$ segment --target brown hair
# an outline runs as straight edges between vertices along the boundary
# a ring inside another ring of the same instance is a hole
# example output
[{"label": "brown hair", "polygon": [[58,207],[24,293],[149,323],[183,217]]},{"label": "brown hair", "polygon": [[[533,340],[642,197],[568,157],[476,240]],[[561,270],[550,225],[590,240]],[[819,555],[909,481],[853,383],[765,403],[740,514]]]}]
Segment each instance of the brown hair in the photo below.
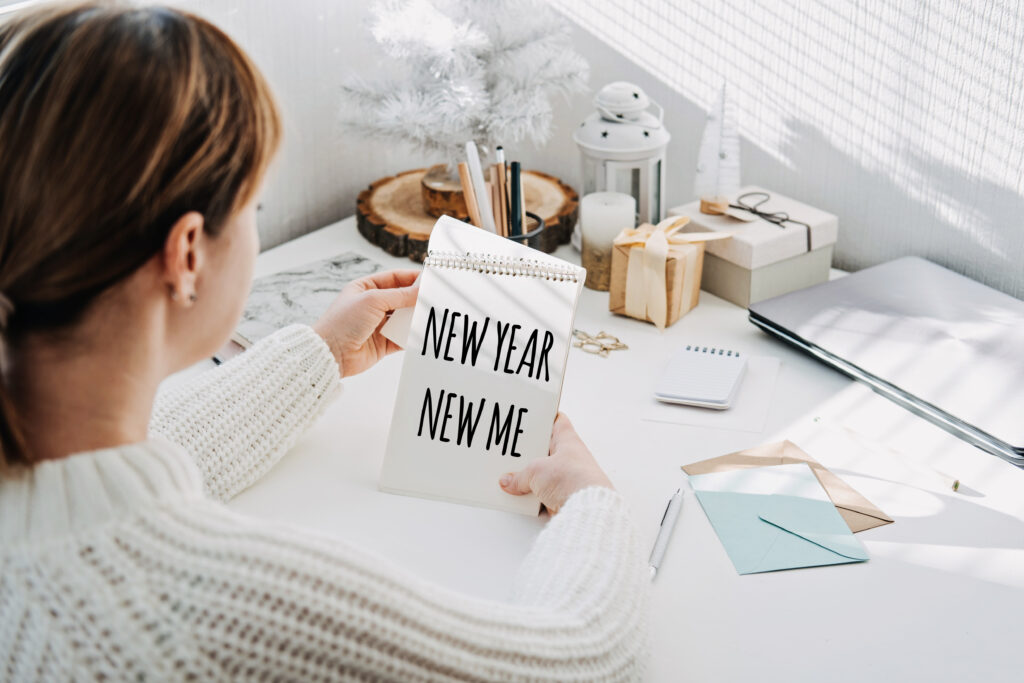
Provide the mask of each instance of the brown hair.
[{"label": "brown hair", "polygon": [[[100,294],[127,277],[162,249],[171,226],[186,212],[197,211],[204,215],[204,231],[216,236],[228,218],[252,198],[282,136],[279,114],[268,86],[249,58],[228,36],[207,21],[187,13],[162,7],[139,8],[112,2],[87,2],[32,10],[17,14],[0,25],[0,342],[16,345],[22,334],[71,328]],[[0,469],[28,461],[7,386],[0,380]]]}]

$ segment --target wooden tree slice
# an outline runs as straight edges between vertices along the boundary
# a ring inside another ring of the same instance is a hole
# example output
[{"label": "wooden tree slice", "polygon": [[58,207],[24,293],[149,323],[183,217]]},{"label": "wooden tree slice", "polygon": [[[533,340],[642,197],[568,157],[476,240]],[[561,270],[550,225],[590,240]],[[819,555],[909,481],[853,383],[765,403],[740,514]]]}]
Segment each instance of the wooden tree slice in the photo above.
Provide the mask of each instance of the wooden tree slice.
[{"label": "wooden tree slice", "polygon": [[[420,262],[425,258],[430,232],[436,220],[424,206],[422,182],[426,169],[417,169],[377,180],[357,197],[357,227],[363,236],[392,255],[405,256]],[[522,176],[526,209],[544,218],[546,228],[541,234],[529,240],[529,246],[550,253],[560,245],[569,242],[578,213],[578,194],[567,185],[555,177],[536,171],[525,171]]]},{"label": "wooden tree slice", "polygon": [[357,223],[360,233],[370,241],[394,256],[407,256],[421,262],[425,257],[430,232],[436,220],[425,212],[420,191],[421,179],[426,170],[416,169],[377,180],[357,197]]},{"label": "wooden tree slice", "polygon": [[526,210],[539,216],[545,221],[546,228],[538,237],[529,239],[529,246],[551,254],[558,246],[569,243],[577,220],[579,203],[577,193],[570,187],[554,176],[531,170],[523,172],[522,176],[524,199]]}]

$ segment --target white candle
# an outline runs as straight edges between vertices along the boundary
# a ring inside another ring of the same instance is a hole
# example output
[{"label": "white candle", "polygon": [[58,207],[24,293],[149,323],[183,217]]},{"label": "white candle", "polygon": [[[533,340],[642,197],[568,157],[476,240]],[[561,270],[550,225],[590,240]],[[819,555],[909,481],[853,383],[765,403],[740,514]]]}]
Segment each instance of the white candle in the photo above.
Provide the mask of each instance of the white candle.
[{"label": "white candle", "polygon": [[613,240],[623,229],[635,227],[636,213],[636,201],[630,194],[612,192],[597,192],[583,196],[580,205],[580,224],[582,240],[582,266],[587,269],[586,287],[601,291],[607,291],[610,286],[611,258]]}]

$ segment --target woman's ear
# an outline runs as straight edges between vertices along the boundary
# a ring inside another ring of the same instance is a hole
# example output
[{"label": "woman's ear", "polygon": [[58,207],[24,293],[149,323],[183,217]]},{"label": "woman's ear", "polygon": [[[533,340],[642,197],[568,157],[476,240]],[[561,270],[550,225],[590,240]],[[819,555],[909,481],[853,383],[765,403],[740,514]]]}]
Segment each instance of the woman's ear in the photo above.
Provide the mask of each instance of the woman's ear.
[{"label": "woman's ear", "polygon": [[162,257],[164,279],[168,287],[171,298],[185,306],[190,306],[197,298],[196,286],[199,272],[203,264],[204,242],[204,216],[192,210],[180,217],[172,227],[165,242]]}]

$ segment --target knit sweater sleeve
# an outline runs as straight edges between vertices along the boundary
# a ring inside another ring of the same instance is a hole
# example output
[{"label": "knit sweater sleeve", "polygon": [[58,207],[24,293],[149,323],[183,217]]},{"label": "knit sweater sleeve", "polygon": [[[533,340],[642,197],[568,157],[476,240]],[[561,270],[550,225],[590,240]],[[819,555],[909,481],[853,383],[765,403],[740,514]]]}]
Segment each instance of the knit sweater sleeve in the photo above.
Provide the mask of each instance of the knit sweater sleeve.
[{"label": "knit sweater sleeve", "polygon": [[149,430],[184,447],[198,464],[208,494],[220,500],[230,499],[260,478],[287,452],[304,430],[312,424],[340,389],[339,368],[323,339],[307,325],[292,325],[266,337],[242,354],[217,368],[201,374],[191,382],[162,391],[158,395]]},{"label": "knit sweater sleeve", "polygon": [[[642,679],[647,655],[646,611],[649,579],[624,502],[616,491],[594,487],[575,493],[539,535],[522,565],[509,603],[473,598],[432,584],[371,554],[326,539],[310,538],[295,530],[229,526],[212,510],[179,522],[165,532],[204,557],[201,573],[180,576],[187,586],[176,592],[183,631],[196,634],[205,653],[216,653],[210,669],[196,673],[213,678],[243,674],[290,680],[632,681]],[[196,614],[207,615],[199,624],[191,620]]]}]

